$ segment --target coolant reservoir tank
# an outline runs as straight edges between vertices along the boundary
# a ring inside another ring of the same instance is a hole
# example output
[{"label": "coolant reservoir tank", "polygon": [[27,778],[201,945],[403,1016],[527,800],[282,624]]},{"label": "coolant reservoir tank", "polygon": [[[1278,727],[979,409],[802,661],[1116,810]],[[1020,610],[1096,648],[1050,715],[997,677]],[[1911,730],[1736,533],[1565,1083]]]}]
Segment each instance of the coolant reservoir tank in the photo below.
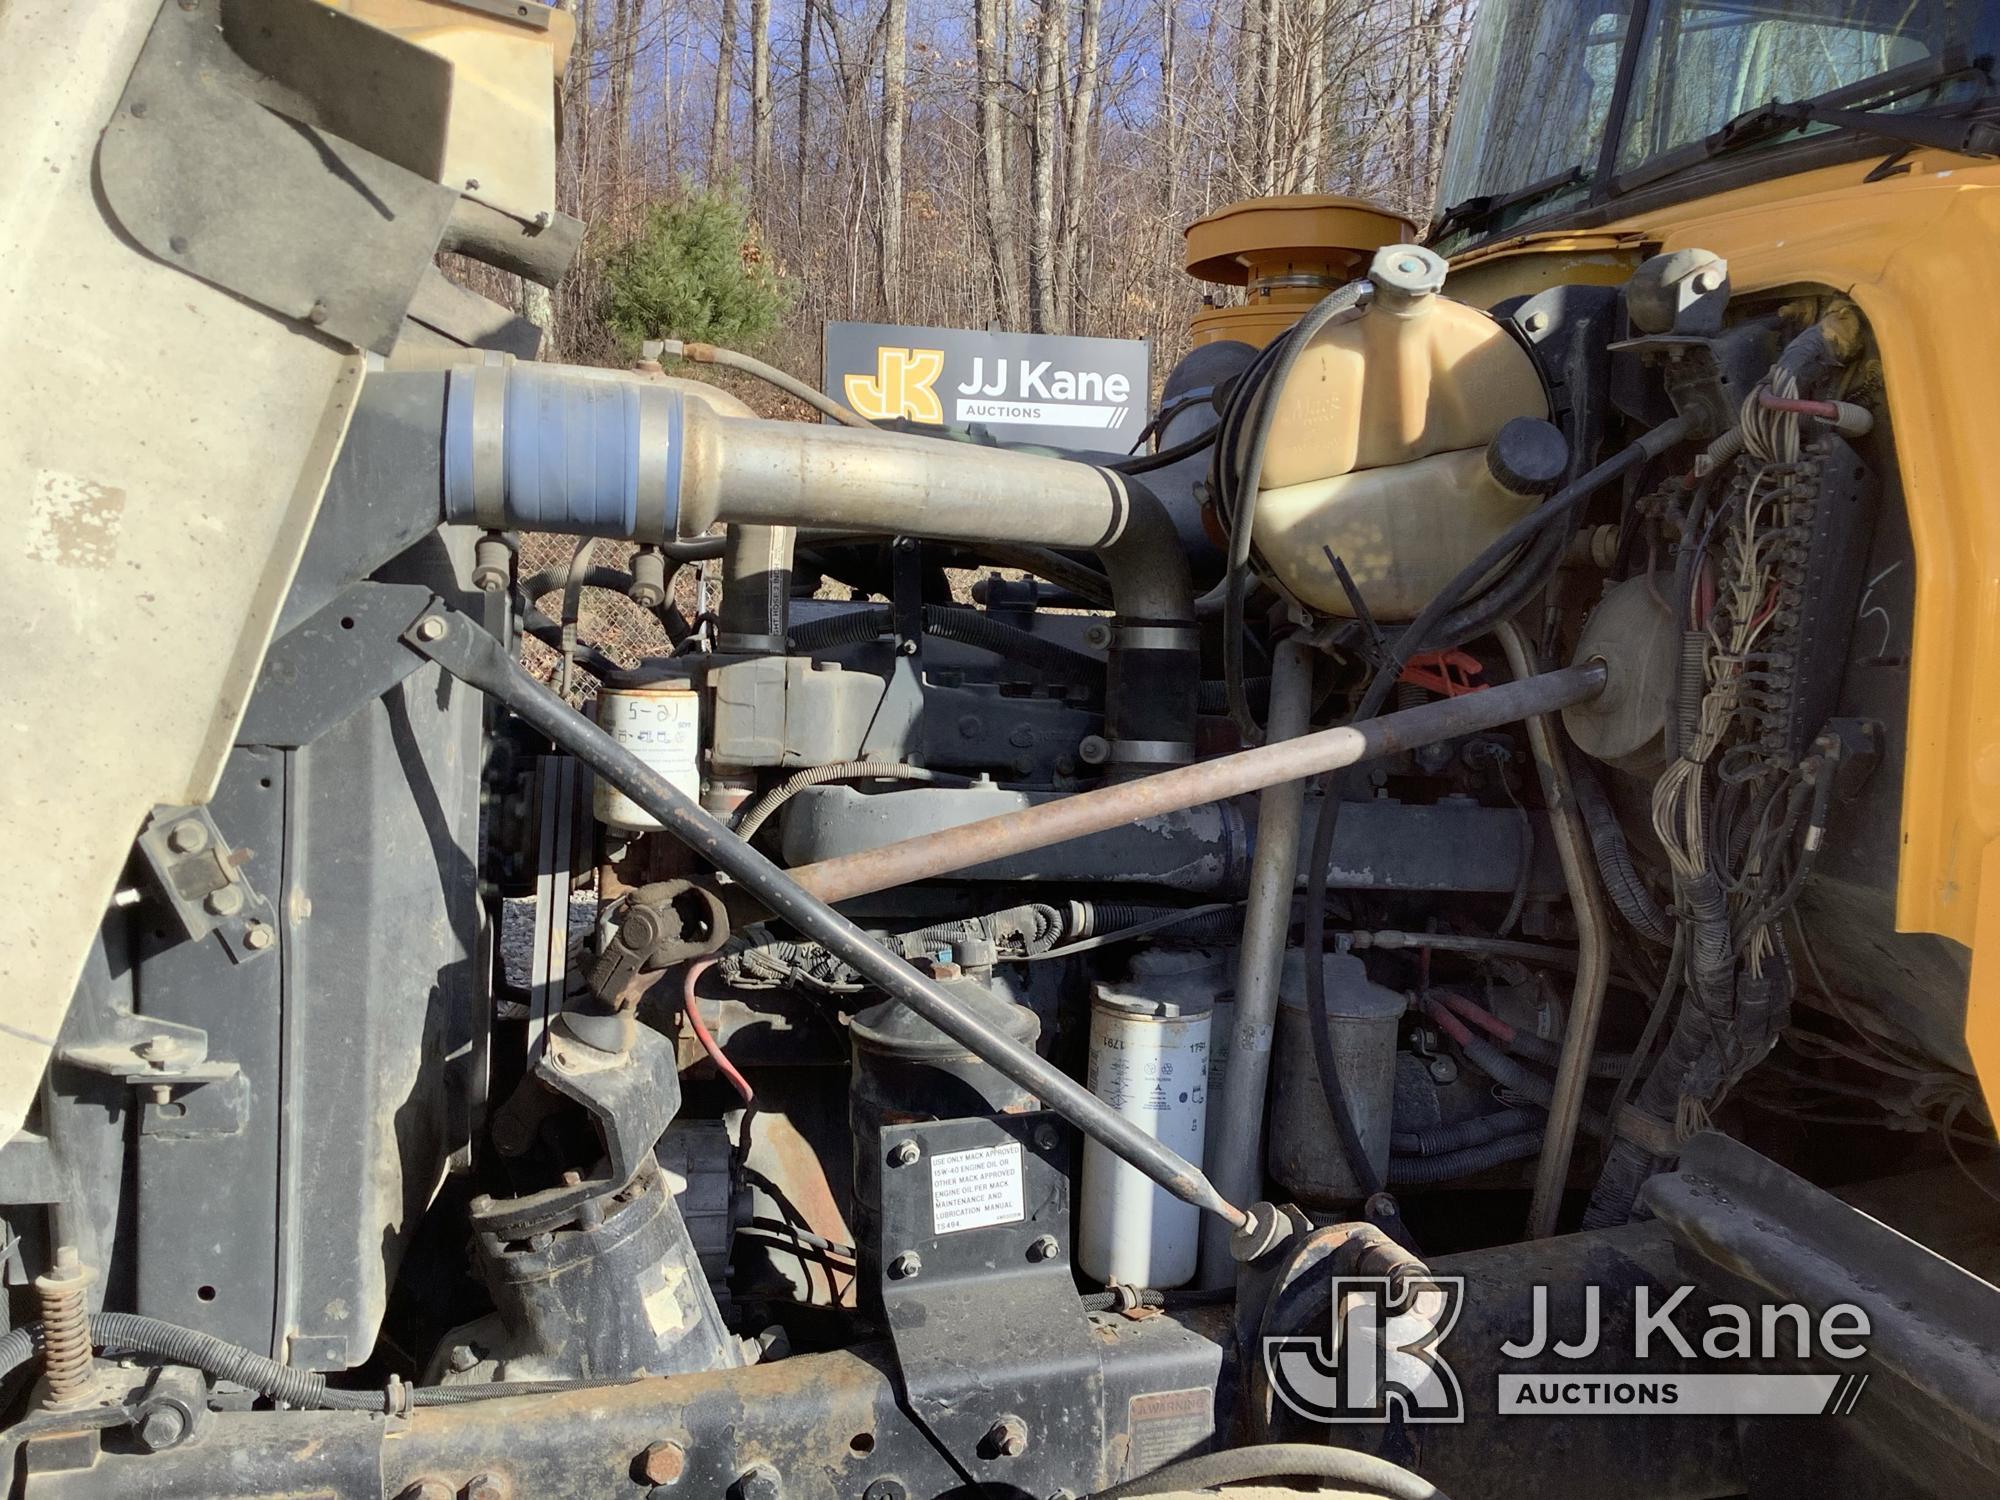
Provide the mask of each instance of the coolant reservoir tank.
[{"label": "coolant reservoir tank", "polygon": [[1340,558],[1374,618],[1391,621],[1410,620],[1493,540],[1557,486],[1568,461],[1568,446],[1552,423],[1517,417],[1484,447],[1436,453],[1405,464],[1358,470],[1261,493],[1253,534],[1266,569],[1294,596],[1324,612],[1345,616],[1353,611],[1332,561]]},{"label": "coolant reservoir tank", "polygon": [[1548,407],[1538,372],[1523,348],[1487,313],[1441,295],[1447,266],[1434,252],[1411,244],[1378,250],[1368,272],[1375,294],[1365,315],[1325,327],[1302,353],[1277,399],[1262,471],[1263,488],[1282,488],[1361,470],[1401,464],[1442,452],[1482,447],[1515,417],[1547,418]]}]

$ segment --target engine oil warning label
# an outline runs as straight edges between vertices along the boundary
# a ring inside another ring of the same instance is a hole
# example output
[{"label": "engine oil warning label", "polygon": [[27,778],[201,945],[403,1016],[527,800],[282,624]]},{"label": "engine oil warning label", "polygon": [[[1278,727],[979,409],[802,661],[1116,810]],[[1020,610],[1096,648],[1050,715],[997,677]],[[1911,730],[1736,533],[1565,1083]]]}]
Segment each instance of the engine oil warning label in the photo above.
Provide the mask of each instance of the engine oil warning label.
[{"label": "engine oil warning label", "polygon": [[1017,1142],[1000,1146],[945,1153],[930,1157],[934,1233],[940,1235],[977,1228],[1022,1221],[1025,1216],[1022,1149]]}]

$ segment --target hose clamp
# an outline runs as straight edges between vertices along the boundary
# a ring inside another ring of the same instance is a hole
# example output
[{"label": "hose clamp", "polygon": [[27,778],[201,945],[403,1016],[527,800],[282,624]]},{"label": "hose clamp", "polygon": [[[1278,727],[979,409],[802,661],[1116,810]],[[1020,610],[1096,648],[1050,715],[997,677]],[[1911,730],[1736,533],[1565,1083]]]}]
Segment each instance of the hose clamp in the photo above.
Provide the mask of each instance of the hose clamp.
[{"label": "hose clamp", "polygon": [[1192,625],[1121,625],[1115,628],[1114,642],[1117,649],[1191,652],[1199,650],[1199,629]]},{"label": "hose clamp", "polygon": [[1178,765],[1191,763],[1195,758],[1196,747],[1192,742],[1121,739],[1110,742],[1109,763],[1116,765]]}]

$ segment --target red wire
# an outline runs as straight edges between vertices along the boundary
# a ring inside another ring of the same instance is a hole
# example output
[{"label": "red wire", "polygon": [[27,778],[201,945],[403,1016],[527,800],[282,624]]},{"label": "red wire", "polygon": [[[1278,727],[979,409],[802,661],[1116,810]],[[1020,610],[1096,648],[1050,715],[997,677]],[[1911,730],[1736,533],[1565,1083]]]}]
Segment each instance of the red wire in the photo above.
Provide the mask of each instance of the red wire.
[{"label": "red wire", "polygon": [[1441,1030],[1464,1046],[1471,1041],[1471,1032],[1454,1014],[1435,999],[1425,1000],[1425,1007]]},{"label": "red wire", "polygon": [[1435,996],[1465,1020],[1479,1027],[1504,1045],[1514,1042],[1515,1032],[1513,1027],[1468,997],[1449,991],[1436,991]]},{"label": "red wire", "polygon": [[747,1080],[727,1058],[701,1018],[695,992],[695,985],[700,975],[718,961],[712,956],[693,961],[687,967],[683,982],[684,1016],[697,1039],[717,1069],[734,1087],[746,1104],[754,1102],[754,1090]]},{"label": "red wire", "polygon": [[1837,420],[1839,412],[1836,402],[1779,397],[1767,391],[1760,392],[1758,398],[1760,406],[1767,410],[1812,416],[1829,421]]}]

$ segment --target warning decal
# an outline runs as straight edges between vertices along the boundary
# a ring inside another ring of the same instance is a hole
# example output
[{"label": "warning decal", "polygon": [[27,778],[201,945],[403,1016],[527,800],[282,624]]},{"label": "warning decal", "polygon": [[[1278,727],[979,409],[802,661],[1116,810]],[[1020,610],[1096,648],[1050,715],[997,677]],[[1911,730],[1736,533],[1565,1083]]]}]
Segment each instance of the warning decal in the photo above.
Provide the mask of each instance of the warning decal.
[{"label": "warning decal", "polygon": [[1025,1215],[1024,1204],[1022,1150],[1018,1142],[999,1146],[946,1153],[930,1157],[933,1206],[933,1233],[940,1235],[981,1227],[1022,1221]]}]

